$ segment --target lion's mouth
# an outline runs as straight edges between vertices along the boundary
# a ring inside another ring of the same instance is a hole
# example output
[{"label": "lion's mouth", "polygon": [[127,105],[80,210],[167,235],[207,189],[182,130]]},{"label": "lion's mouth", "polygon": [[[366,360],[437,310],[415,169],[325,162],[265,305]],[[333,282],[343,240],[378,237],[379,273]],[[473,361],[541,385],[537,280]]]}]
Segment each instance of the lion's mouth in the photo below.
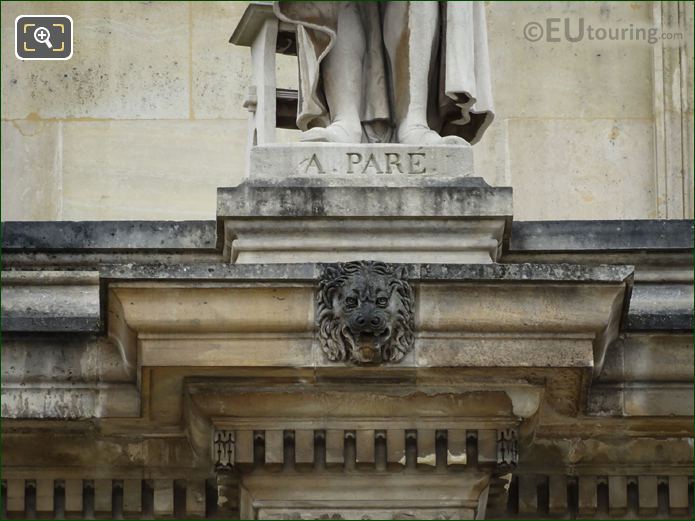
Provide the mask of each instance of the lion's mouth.
[{"label": "lion's mouth", "polygon": [[362,363],[373,363],[381,360],[382,352],[382,347],[388,339],[390,335],[389,327],[377,332],[369,331],[361,331],[354,335],[355,342],[354,347],[355,358]]}]

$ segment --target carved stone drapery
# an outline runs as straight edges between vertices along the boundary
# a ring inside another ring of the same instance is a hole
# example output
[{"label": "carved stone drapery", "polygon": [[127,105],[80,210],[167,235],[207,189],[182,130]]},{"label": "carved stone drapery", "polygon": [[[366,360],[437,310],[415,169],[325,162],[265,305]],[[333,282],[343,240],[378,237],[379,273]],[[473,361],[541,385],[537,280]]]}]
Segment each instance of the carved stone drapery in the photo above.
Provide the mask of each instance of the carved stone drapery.
[{"label": "carved stone drapery", "polygon": [[355,261],[326,267],[320,282],[317,298],[317,317],[318,339],[322,349],[330,361],[346,361],[362,364],[370,364],[382,362],[398,362],[412,349],[414,340],[414,320],[413,316],[414,296],[412,289],[406,279],[404,268],[376,261]]}]

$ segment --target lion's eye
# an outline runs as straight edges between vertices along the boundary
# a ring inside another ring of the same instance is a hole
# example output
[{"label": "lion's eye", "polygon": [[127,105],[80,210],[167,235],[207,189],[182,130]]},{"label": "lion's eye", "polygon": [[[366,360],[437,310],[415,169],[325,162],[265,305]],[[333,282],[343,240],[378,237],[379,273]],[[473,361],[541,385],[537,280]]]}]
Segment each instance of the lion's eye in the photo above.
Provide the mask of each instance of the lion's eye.
[{"label": "lion's eye", "polygon": [[350,307],[356,307],[358,303],[356,298],[352,297],[347,297],[346,300],[346,305]]},{"label": "lion's eye", "polygon": [[388,303],[388,299],[385,297],[378,297],[376,300],[377,305],[381,307],[386,307]]}]

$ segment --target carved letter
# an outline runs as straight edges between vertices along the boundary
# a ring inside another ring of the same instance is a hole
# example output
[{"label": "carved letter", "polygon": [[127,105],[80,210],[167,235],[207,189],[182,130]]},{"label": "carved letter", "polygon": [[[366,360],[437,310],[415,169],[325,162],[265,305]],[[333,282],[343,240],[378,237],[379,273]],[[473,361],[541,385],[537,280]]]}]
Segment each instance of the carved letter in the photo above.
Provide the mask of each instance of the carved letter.
[{"label": "carved letter", "polygon": [[[426,173],[426,167],[422,165],[421,160],[425,158],[425,153],[408,153],[409,159],[409,174],[422,174]],[[414,170],[422,168],[420,170]]]},{"label": "carved letter", "polygon": [[313,166],[313,167],[317,169],[317,173],[321,174],[325,174],[326,173],[323,168],[316,154],[312,154],[312,155],[308,163],[304,173],[307,174],[309,169]]},{"label": "carved letter", "polygon": [[403,173],[400,162],[400,157],[398,153],[385,153],[386,159],[386,173],[389,174],[393,173],[392,170],[392,166],[395,166],[399,173]]},{"label": "carved letter", "polygon": [[350,174],[354,173],[353,168],[353,166],[358,164],[362,161],[362,157],[361,154],[357,153],[347,153],[348,164],[348,168],[347,173]]},{"label": "carved letter", "polygon": [[384,173],[382,169],[380,167],[374,156],[371,152],[366,163],[362,171],[363,175],[370,166],[375,169],[377,174],[382,174]]}]

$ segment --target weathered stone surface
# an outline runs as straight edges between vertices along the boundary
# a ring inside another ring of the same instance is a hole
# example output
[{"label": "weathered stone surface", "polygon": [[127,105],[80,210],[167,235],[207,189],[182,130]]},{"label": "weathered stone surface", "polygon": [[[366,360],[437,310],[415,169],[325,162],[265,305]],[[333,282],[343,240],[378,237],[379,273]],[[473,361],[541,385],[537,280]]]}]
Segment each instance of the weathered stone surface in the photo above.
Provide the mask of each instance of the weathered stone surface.
[{"label": "weathered stone surface", "polygon": [[469,147],[450,145],[419,146],[394,144],[361,144],[296,143],[289,145],[280,145],[270,144],[251,148],[249,174],[251,178],[272,176],[277,178],[296,177],[324,178],[328,180],[336,178],[368,178],[380,182],[390,177],[407,177],[421,180],[428,177],[470,177],[474,175],[473,162],[473,149]]},{"label": "weathered stone surface", "polygon": [[[62,185],[59,159],[56,154],[61,134],[61,123],[53,121],[5,121],[3,112],[2,131],[2,154],[0,159],[2,188],[1,192],[2,220],[16,219],[27,220],[61,219],[61,193]],[[3,99],[6,92],[3,87]]]},{"label": "weathered stone surface", "polygon": [[[460,282],[475,281],[540,282],[611,283],[628,281],[633,271],[632,266],[599,265],[522,263],[518,264],[431,264],[405,263],[401,265],[410,280],[433,282],[438,281],[452,281]],[[128,280],[150,279],[161,280],[211,280],[306,281],[319,280],[324,269],[334,263],[309,263],[235,264],[220,263],[180,264],[138,264],[107,266],[102,267],[102,277],[111,279]]]},{"label": "weathered stone surface", "polygon": [[103,336],[64,334],[13,334],[4,332],[3,336],[2,357],[2,384],[21,384],[29,386],[36,384],[50,384],[100,382],[124,382],[136,380],[133,372],[129,373],[124,366],[119,347]]},{"label": "weathered stone surface", "polygon": [[666,332],[652,333],[636,333],[632,332],[625,335],[609,347],[603,371],[598,380],[603,382],[692,382],[694,362],[693,337],[691,333],[670,333]]},{"label": "weathered stone surface", "polygon": [[134,384],[98,384],[94,385],[69,383],[63,384],[52,382],[53,383],[35,384],[30,386],[23,384],[4,384],[2,391],[2,418],[69,419],[79,419],[109,417],[140,417],[140,394]]},{"label": "weathered stone surface", "polygon": [[[72,60],[50,62],[51,67],[26,67],[13,56],[13,24],[6,25],[2,30],[3,56],[2,89],[3,119],[39,118],[54,119],[87,118],[100,119],[148,119],[187,118],[189,111],[188,43],[189,35],[188,6],[181,4],[85,4],[81,2],[65,2],[41,7],[41,14],[71,15],[75,25],[74,41],[75,55]],[[14,21],[15,17],[32,11],[31,4],[20,3],[3,6],[3,19]],[[94,150],[96,156],[102,152]]]},{"label": "weathered stone surface", "polygon": [[511,264],[502,264],[496,263],[491,265],[427,264],[421,265],[420,276],[422,280],[441,280],[464,281],[472,280],[529,281],[615,282],[629,279],[634,269],[630,266],[620,266],[610,265],[588,266],[572,264],[533,264],[529,263]]},{"label": "weathered stone surface", "polygon": [[32,331],[95,332],[101,329],[99,290],[99,272],[25,271],[4,271],[3,276],[2,299],[2,318],[4,331]]},{"label": "weathered stone surface", "polygon": [[2,222],[2,251],[54,251],[59,250],[78,251],[189,250],[203,251],[216,249],[216,223],[212,221],[82,221],[75,222],[67,221],[14,222]]},{"label": "weathered stone surface", "polygon": [[[428,271],[432,266],[406,265],[405,270],[417,296],[415,307],[415,352],[399,363],[407,367],[503,367],[573,367],[583,371],[600,362],[601,349],[618,334],[614,326],[620,316],[629,269],[624,267],[567,267],[549,273],[546,266],[525,266],[515,273],[494,265],[482,270],[473,265],[466,281],[456,270],[436,276]],[[180,278],[170,277],[167,282],[113,282],[109,288],[109,332],[120,340],[130,364],[136,364],[136,352],[140,353],[139,363],[148,366],[248,366],[330,367],[340,363],[327,361],[320,347],[312,341],[314,326],[314,293],[320,265],[268,265],[243,268],[227,267],[217,272],[199,265],[195,270],[180,269]],[[129,275],[137,279],[154,277],[142,275],[141,267],[134,266]],[[264,282],[260,287],[237,287],[242,282]],[[575,281],[564,278],[564,272],[575,269]],[[201,276],[209,282],[200,285]],[[499,307],[500,298],[507,303]]]},{"label": "weathered stone surface", "polygon": [[322,179],[309,179],[303,178],[274,180],[268,178],[245,181],[237,187],[218,189],[218,219],[246,217],[384,217],[395,218],[418,217],[510,217],[512,213],[512,189],[503,187],[494,188],[485,186],[480,179],[436,180],[411,186],[392,187],[384,186],[377,187],[359,182],[337,186]]},{"label": "weathered stone surface", "polygon": [[591,221],[516,221],[512,223],[508,250],[514,252],[602,251],[601,252],[626,250],[630,251],[649,250],[669,251],[688,250],[693,249],[693,222],[689,220],[593,220]]},{"label": "weathered stone surface", "polygon": [[640,284],[635,286],[631,299],[627,320],[626,329],[635,331],[642,330],[693,330],[693,284]]},{"label": "weathered stone surface", "polygon": [[406,182],[383,186],[373,180],[307,178],[281,179],[249,179],[236,188],[221,188],[218,192],[218,220],[225,225],[225,257],[236,263],[301,262],[346,262],[360,257],[389,262],[419,261],[424,262],[484,262],[496,259],[506,224],[511,214],[511,190],[504,188],[489,188],[479,179],[440,180],[433,178],[417,184],[406,178]]},{"label": "weathered stone surface", "polygon": [[[224,121],[152,120],[143,121],[105,121],[63,123],[62,156],[62,218],[66,220],[89,220],[97,218],[105,220],[135,219],[152,220],[214,219],[216,190],[217,186],[233,186],[243,178],[245,159],[233,150],[244,143],[246,123],[238,120]],[[99,150],[98,154],[86,154],[84,150]]]},{"label": "weathered stone surface", "polygon": [[238,218],[224,220],[225,242],[223,257],[234,263],[257,263],[348,262],[357,259],[368,259],[392,263],[414,262],[483,263],[496,260],[506,223],[505,218],[434,218],[430,219],[408,218],[382,218],[294,218],[281,220],[262,218]]},{"label": "weathered stone surface", "polygon": [[[390,509],[387,519],[418,518],[414,516],[405,517],[410,509],[422,503],[433,504],[439,519],[443,510],[455,510],[446,518],[465,519],[473,517],[479,496],[487,485],[489,478],[481,472],[473,470],[469,473],[450,474],[444,481],[438,475],[409,474],[392,474],[374,475],[344,474],[329,480],[317,475],[297,475],[292,481],[279,477],[244,476],[241,484],[248,495],[242,496],[241,518],[250,519],[251,509],[271,501],[277,505],[287,504],[283,509],[287,519],[294,519],[290,513],[296,511],[292,506],[292,501],[300,501],[304,508],[320,508],[321,501],[333,504],[342,504],[350,513],[346,514],[346,519],[353,519],[356,512],[371,512],[375,519],[382,519],[378,514]],[[389,490],[389,497],[384,497],[384,490]]]},{"label": "weathered stone surface", "polygon": [[510,184],[515,190],[515,217],[520,220],[617,219],[657,218],[656,199],[653,193],[655,161],[652,145],[654,137],[654,125],[652,121],[629,118],[614,120],[603,118],[590,119],[580,118],[565,119],[511,118],[507,121],[506,146],[506,166],[510,179],[504,184]]},{"label": "weathered stone surface", "polygon": [[693,399],[693,383],[669,383],[651,382],[639,383],[596,384],[592,387],[588,405],[588,412],[593,415],[612,416],[691,416],[695,406]]}]

